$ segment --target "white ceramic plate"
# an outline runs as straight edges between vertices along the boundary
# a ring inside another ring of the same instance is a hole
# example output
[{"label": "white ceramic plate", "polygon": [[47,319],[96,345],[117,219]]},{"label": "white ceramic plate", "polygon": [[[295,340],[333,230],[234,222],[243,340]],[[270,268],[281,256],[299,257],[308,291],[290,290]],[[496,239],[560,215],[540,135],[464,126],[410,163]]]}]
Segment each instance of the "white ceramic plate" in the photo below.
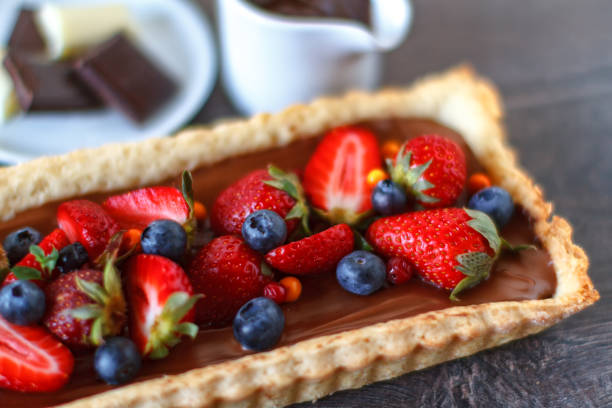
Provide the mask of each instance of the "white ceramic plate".
[{"label": "white ceramic plate", "polygon": [[[174,98],[144,124],[137,126],[119,112],[110,109],[86,112],[38,113],[22,115],[0,126],[0,162],[19,163],[39,156],[60,154],[79,148],[92,147],[111,142],[134,141],[157,136],[166,136],[177,130],[194,116],[204,104],[213,89],[217,72],[216,56],[211,28],[202,11],[187,0],[113,0],[114,3],[123,2],[129,7],[140,29],[139,42],[150,57],[178,83],[179,89]],[[23,6],[34,8],[44,0],[0,0],[0,44],[6,44],[19,10]],[[97,0],[55,0],[59,3],[82,4],[101,1]]]}]

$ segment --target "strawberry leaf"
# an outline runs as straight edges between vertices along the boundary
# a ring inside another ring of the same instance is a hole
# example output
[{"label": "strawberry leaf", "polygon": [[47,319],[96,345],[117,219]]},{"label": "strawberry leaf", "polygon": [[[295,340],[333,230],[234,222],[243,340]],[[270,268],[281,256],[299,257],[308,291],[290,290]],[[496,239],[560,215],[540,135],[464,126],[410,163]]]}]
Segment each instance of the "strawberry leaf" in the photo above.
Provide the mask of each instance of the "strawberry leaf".
[{"label": "strawberry leaf", "polygon": [[[121,230],[113,235],[109,240],[109,241],[101,255],[97,256],[99,257],[94,260],[94,265],[98,268],[102,269],[106,266],[110,260],[115,261],[122,242],[125,231]],[[126,259],[123,256],[122,259]]]},{"label": "strawberry leaf", "polygon": [[90,334],[90,340],[91,344],[96,345],[100,345],[103,341],[103,336],[108,333],[104,333],[104,322],[103,317],[98,317],[93,322]]},{"label": "strawberry leaf", "polygon": [[11,270],[17,279],[22,280],[42,280],[42,275],[40,271],[36,269],[30,267],[18,266],[14,266]]},{"label": "strawberry leaf", "polygon": [[174,292],[167,300],[162,310],[151,327],[147,343],[145,347],[145,354],[154,359],[164,358],[169,352],[169,347],[172,347],[180,342],[180,335],[186,334],[191,336],[197,334],[197,328],[188,327],[185,322],[181,323],[180,322],[190,310],[194,307],[196,303],[203,295],[195,295],[191,296],[186,292]]},{"label": "strawberry leaf", "polygon": [[488,241],[489,245],[494,252],[498,254],[501,248],[502,241],[499,235],[495,224],[489,216],[483,212],[476,210],[465,208],[463,208],[472,219],[466,223],[483,236]]},{"label": "strawberry leaf", "polygon": [[457,295],[464,290],[465,290],[474,286],[483,280],[488,278],[495,259],[484,252],[472,252],[463,254],[457,256],[456,259],[460,265],[454,267],[463,273],[466,277],[460,281],[458,285],[453,290],[450,295],[450,299],[454,301],[458,300]]},{"label": "strawberry leaf", "polygon": [[31,245],[29,249],[30,253],[34,256],[35,260],[40,264],[42,271],[46,272],[50,276],[51,272],[55,269],[56,263],[59,257],[59,253],[55,247],[47,256],[44,252],[42,248],[37,245]]},{"label": "strawberry leaf", "polygon": [[66,313],[68,313],[73,317],[80,320],[88,320],[100,317],[102,313],[102,309],[98,305],[94,304],[89,304],[73,309],[67,310]]},{"label": "strawberry leaf", "polygon": [[356,229],[352,228],[353,233],[355,238],[355,246],[357,249],[372,252],[374,251],[374,249],[361,233]]},{"label": "strawberry leaf", "polygon": [[431,159],[425,163],[418,165],[411,166],[411,161],[412,151],[405,152],[405,145],[403,145],[396,156],[395,165],[392,160],[388,159],[386,161],[387,168],[392,180],[402,186],[421,203],[434,203],[439,201],[439,199],[428,195],[423,192],[429,189],[436,186],[425,178],[425,174],[434,159]]},{"label": "strawberry leaf", "polygon": [[108,295],[103,287],[97,283],[81,279],[77,276],[75,279],[76,284],[80,291],[87,295],[91,299],[98,304],[103,304],[107,303],[108,299]]},{"label": "strawberry leaf", "polygon": [[264,181],[263,183],[270,186],[285,192],[295,200],[295,204],[285,217],[286,220],[295,219],[300,219],[302,229],[307,235],[311,235],[311,231],[308,222],[310,214],[310,210],[307,204],[304,191],[296,174],[292,173],[288,173],[273,165],[268,165],[268,172],[272,179]]},{"label": "strawberry leaf", "polygon": [[198,326],[196,324],[189,322],[185,322],[178,325],[177,330],[180,333],[193,339],[194,338],[196,337],[199,330]]}]

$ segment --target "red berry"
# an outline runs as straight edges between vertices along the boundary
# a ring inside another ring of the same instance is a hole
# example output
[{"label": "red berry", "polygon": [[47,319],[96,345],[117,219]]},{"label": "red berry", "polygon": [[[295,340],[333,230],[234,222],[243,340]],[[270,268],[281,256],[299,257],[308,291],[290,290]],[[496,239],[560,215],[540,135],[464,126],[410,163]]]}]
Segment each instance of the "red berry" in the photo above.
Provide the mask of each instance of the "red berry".
[{"label": "red berry", "polygon": [[41,326],[20,326],[12,324],[0,317],[0,387],[23,392],[48,392],[57,390],[67,383],[73,370],[74,360],[72,353]]},{"label": "red berry", "polygon": [[195,292],[205,296],[196,304],[196,319],[198,323],[219,327],[230,324],[240,307],[250,300],[263,295],[264,287],[271,282],[271,278],[266,271],[261,254],[253,250],[239,237],[229,235],[215,238],[197,253],[188,270],[188,274],[192,282]]},{"label": "red berry", "polygon": [[[278,169],[272,167],[268,170],[264,169],[254,171],[240,179],[226,189],[218,196],[211,209],[210,220],[212,229],[219,235],[235,234],[240,235],[243,222],[249,214],[255,211],[265,209],[273,211],[285,218],[296,205],[300,205],[299,208],[306,208],[305,203],[297,201],[280,188],[281,184],[274,186],[265,183],[287,182],[295,186],[297,192],[302,190],[296,175],[289,173],[285,173]],[[299,220],[302,216],[307,217],[307,213],[300,213],[297,218],[286,221],[288,235],[296,228]]]},{"label": "red berry", "polygon": [[140,254],[131,258],[127,266],[127,290],[130,309],[130,333],[132,338],[142,354],[154,358],[163,358],[168,354],[169,348],[174,346],[179,340],[182,334],[188,334],[193,338],[199,329],[192,323],[194,319],[194,306],[197,300],[193,295],[193,288],[185,272],[179,265],[168,259],[157,255]]},{"label": "red berry", "polygon": [[367,176],[370,171],[381,167],[380,153],[376,136],[368,130],[353,126],[337,127],[326,134],[309,160],[304,171],[304,190],[312,205],[322,211],[332,223],[355,223],[364,213],[372,208],[370,198],[373,186],[368,185]]},{"label": "red berry", "polygon": [[409,193],[413,195],[420,204],[428,208],[436,208],[447,207],[453,205],[463,190],[466,180],[466,159],[461,147],[453,141],[438,135],[423,135],[408,141],[402,146],[403,154],[399,154],[390,172],[393,181],[404,186]]},{"label": "red berry", "polygon": [[479,211],[457,208],[446,208],[415,212],[378,219],[368,229],[366,237],[378,253],[386,257],[404,257],[415,266],[415,272],[425,280],[439,287],[453,291],[451,299],[460,291],[470,287],[487,278],[493,264],[504,244],[497,234],[495,224],[487,215]]},{"label": "red berry", "polygon": [[269,265],[285,273],[290,274],[302,275],[329,272],[333,270],[341,259],[352,251],[354,246],[354,239],[352,230],[347,224],[339,224],[321,232],[274,249],[266,254],[265,258]]},{"label": "red berry", "polygon": [[120,225],[122,229],[144,229],[153,221],[161,219],[169,219],[175,221],[180,224],[184,224],[188,219],[190,210],[188,205],[182,194],[177,188],[162,186],[158,186],[139,189],[122,194],[109,197],[102,204],[104,208]]},{"label": "red berry", "polygon": [[59,226],[66,234],[71,242],[79,242],[84,246],[88,253],[90,260],[93,261],[105,250],[112,236],[118,232],[120,228],[116,221],[112,219],[100,205],[91,201],[85,200],[75,200],[62,203],[58,208],[57,217]]},{"label": "red berry", "polygon": [[285,287],[280,284],[276,282],[271,282],[264,287],[263,295],[268,298],[272,300],[278,304],[284,303],[286,298],[286,291]]},{"label": "red berry", "polygon": [[395,285],[399,285],[409,281],[413,274],[413,267],[410,262],[406,259],[402,257],[392,257],[387,263],[386,267],[387,281]]}]

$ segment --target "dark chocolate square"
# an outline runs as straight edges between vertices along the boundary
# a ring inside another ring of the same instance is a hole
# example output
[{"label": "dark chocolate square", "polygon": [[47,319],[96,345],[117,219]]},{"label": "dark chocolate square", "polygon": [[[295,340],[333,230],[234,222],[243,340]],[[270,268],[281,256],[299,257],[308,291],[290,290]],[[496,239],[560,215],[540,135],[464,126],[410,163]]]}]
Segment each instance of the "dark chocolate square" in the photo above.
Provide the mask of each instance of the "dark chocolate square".
[{"label": "dark chocolate square", "polygon": [[38,58],[10,51],[4,60],[4,64],[13,81],[20,106],[25,111],[48,111],[97,108],[101,106],[101,101],[84,85],[78,79],[70,63],[42,61]]},{"label": "dark chocolate square", "polygon": [[117,108],[137,122],[143,122],[172,97],[177,88],[175,83],[157,67],[137,48],[122,34],[118,34],[106,42],[95,48],[77,61],[76,70],[80,78],[103,100],[109,105]]},{"label": "dark chocolate square", "polygon": [[34,11],[27,9],[21,9],[19,15],[9,39],[8,48],[11,52],[18,53],[27,53],[34,54],[44,52],[46,47],[42,37],[35,22]]}]

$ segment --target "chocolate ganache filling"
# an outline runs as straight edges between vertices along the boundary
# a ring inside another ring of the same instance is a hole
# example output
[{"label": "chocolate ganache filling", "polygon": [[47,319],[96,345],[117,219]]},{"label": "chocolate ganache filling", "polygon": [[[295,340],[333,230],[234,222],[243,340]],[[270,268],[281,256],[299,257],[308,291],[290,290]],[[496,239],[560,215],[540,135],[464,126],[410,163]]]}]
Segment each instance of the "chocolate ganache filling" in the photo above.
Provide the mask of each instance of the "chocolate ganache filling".
[{"label": "chocolate ganache filling", "polygon": [[[335,274],[301,277],[304,292],[298,302],[281,305],[287,321],[279,346],[290,345],[300,341],[428,312],[455,306],[510,300],[544,299],[552,296],[556,288],[556,276],[549,255],[540,245],[532,230],[529,217],[521,208],[517,208],[512,219],[501,233],[512,244],[527,243],[536,245],[538,249],[523,251],[517,254],[504,253],[496,263],[488,280],[461,294],[459,302],[450,302],[447,293],[415,279],[404,285],[387,287],[369,296],[362,297],[345,292],[335,280]],[[203,167],[193,171],[195,198],[210,208],[217,195],[226,187],[250,171],[261,168],[271,163],[288,170],[303,168],[317,145],[319,138],[311,138],[283,147],[233,158],[209,167]],[[146,361],[134,382],[185,372],[191,369],[235,359],[248,354],[234,339],[231,327],[219,329],[202,329],[195,340],[185,340],[173,349],[168,357],[162,360]],[[92,351],[77,353],[74,372],[69,383],[62,390],[45,394],[25,394],[0,389],[0,405],[4,407],[34,407],[60,404],[115,388],[97,379],[92,363],[93,355]],[[417,119],[386,119],[366,121],[358,124],[373,130],[381,140],[392,138],[402,140],[429,133],[436,133],[457,141],[465,151],[468,162],[468,175],[481,169],[467,145],[457,133],[432,121]],[[17,228],[28,224],[44,233],[50,232],[56,225],[57,202],[27,211],[0,225],[0,237]],[[84,197],[100,202],[107,194]],[[464,193],[458,204],[464,204],[466,198]],[[170,180],[167,184],[176,184],[176,180]]]}]

